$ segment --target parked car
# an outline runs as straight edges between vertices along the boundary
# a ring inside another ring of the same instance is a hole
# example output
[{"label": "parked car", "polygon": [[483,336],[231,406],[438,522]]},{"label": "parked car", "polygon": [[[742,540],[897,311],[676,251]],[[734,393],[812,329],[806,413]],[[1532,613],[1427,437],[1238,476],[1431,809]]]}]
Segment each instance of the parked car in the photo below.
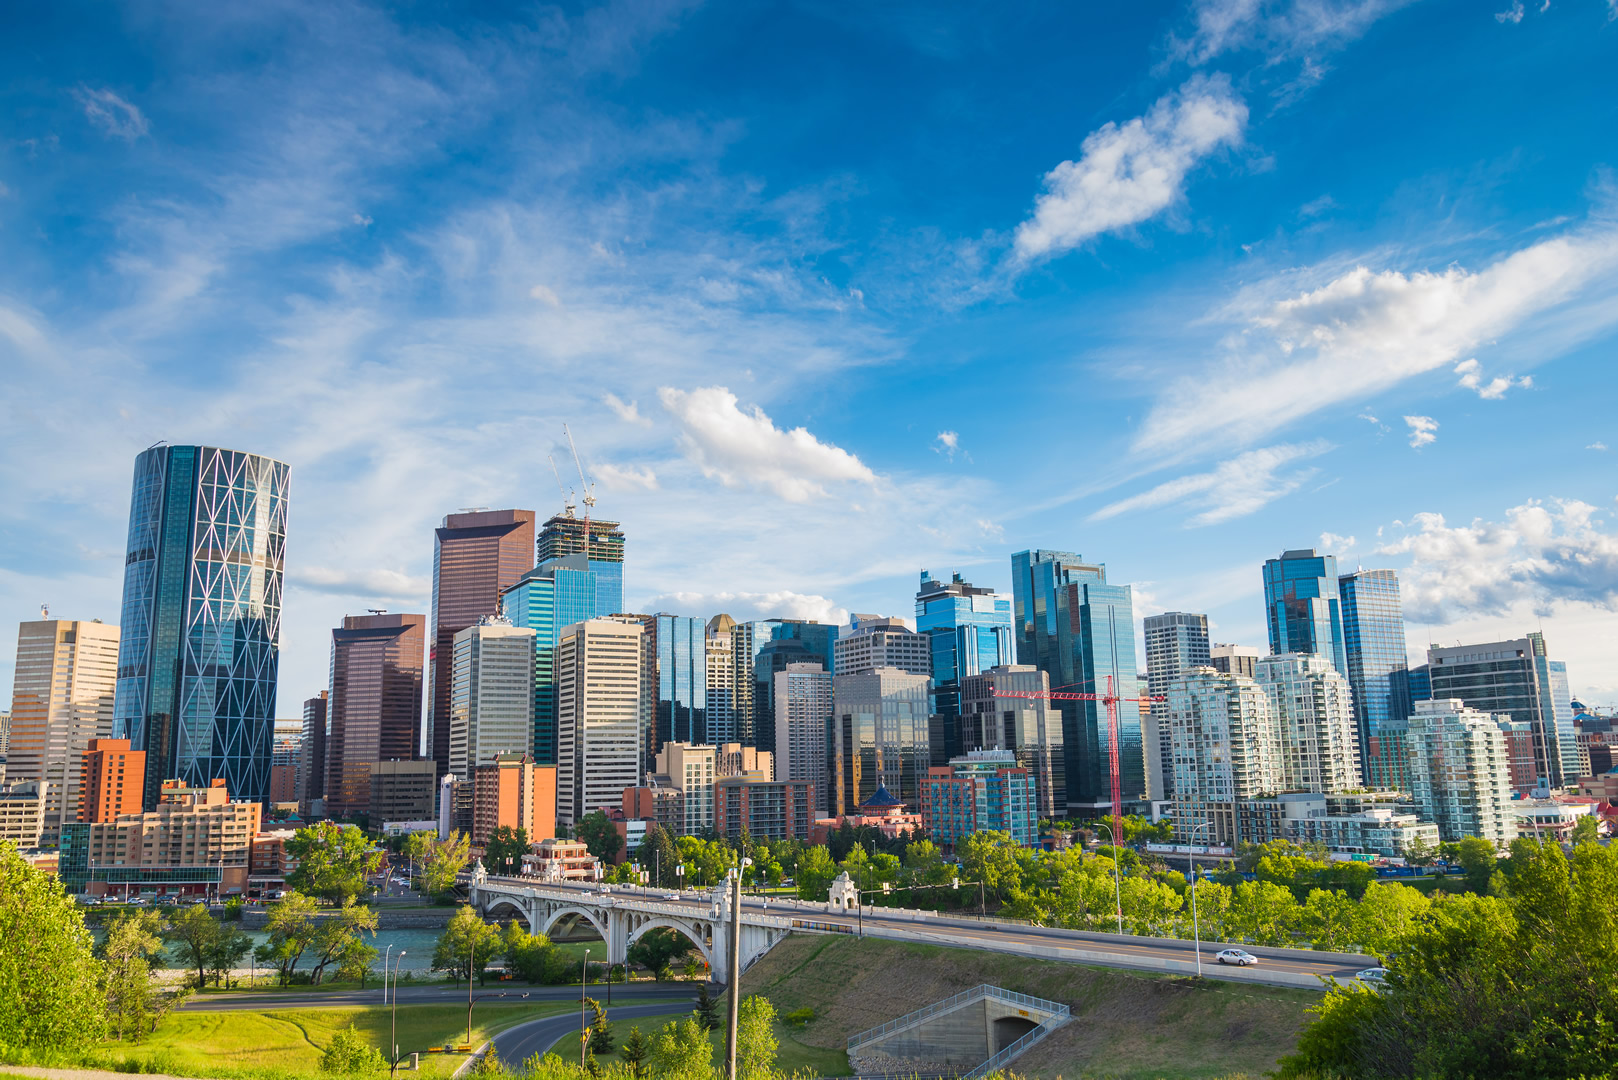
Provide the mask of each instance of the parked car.
[{"label": "parked car", "polygon": [[1248,966],[1255,965],[1258,961],[1257,957],[1241,949],[1226,949],[1219,952],[1216,957],[1219,963],[1241,966]]}]

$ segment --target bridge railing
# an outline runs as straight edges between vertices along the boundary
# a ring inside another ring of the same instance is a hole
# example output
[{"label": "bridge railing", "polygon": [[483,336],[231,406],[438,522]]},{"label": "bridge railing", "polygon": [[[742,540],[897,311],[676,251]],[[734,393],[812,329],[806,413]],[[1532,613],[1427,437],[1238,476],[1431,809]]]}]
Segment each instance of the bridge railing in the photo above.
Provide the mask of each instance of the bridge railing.
[{"label": "bridge railing", "polygon": [[[644,913],[661,914],[689,919],[695,917],[709,917],[706,912],[712,908],[703,901],[694,901],[681,905],[641,899],[629,894],[609,894],[605,896],[584,890],[557,889],[529,883],[514,883],[507,881],[494,886],[484,885],[480,892],[512,892],[579,906],[594,907],[613,907]],[[742,920],[745,925],[791,928],[792,919],[749,912],[743,909]],[[693,911],[691,904],[703,904],[702,910]]]},{"label": "bridge railing", "polygon": [[882,1036],[912,1025],[978,998],[993,998],[1010,1004],[1037,1009],[1046,1013],[1068,1015],[1068,1006],[986,984],[980,984],[974,987],[856,1035],[847,1040],[847,1049],[851,1052],[857,1047]]}]

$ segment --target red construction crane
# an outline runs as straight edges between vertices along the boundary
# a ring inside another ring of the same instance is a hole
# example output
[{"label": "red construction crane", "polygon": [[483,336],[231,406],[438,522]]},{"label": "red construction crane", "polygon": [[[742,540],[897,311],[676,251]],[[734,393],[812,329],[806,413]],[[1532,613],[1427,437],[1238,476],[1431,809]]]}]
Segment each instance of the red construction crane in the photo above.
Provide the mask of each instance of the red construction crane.
[{"label": "red construction crane", "polygon": [[1113,837],[1115,846],[1122,840],[1121,786],[1119,765],[1117,705],[1121,701],[1149,703],[1166,701],[1163,696],[1122,697],[1113,693],[1113,676],[1107,675],[1105,694],[1074,692],[1059,689],[1046,691],[995,691],[996,696],[1015,698],[1082,701],[1101,701],[1107,706],[1111,790],[1113,814]]}]

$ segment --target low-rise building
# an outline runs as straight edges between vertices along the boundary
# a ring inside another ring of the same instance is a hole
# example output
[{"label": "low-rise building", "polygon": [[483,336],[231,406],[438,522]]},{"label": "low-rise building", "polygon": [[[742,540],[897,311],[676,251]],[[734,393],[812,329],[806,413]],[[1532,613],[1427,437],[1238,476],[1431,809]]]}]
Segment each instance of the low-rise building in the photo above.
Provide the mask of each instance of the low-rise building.
[{"label": "low-rise building", "polygon": [[[171,894],[214,892],[218,895],[241,894],[247,889],[254,838],[259,834],[262,806],[257,801],[231,802],[223,779],[217,779],[207,788],[193,788],[176,779],[162,782],[159,801],[152,811],[121,816],[114,822],[73,824],[74,840],[64,844],[63,883],[71,872],[82,872],[87,893],[145,890]],[[74,856],[69,868],[69,848]]]},{"label": "low-rise building", "polygon": [[880,783],[872,796],[855,808],[852,813],[816,819],[809,839],[812,844],[825,844],[829,836],[846,825],[856,829],[872,829],[886,839],[892,840],[917,834],[925,835],[921,811],[909,809],[907,805],[890,793],[884,784]]},{"label": "low-rise building", "polygon": [[533,850],[523,858],[523,874],[545,881],[572,880],[596,880],[600,867],[599,861],[589,853],[587,845],[581,842],[548,838],[532,846]]},{"label": "low-rise building", "polygon": [[255,836],[250,853],[248,881],[248,895],[262,897],[275,897],[285,890],[287,875],[297,867],[298,860],[287,856],[286,845],[295,835],[297,830],[288,828],[263,831]]},{"label": "low-rise building", "polygon": [[814,796],[809,781],[773,780],[760,770],[719,779],[715,786],[716,831],[723,837],[736,840],[745,835],[755,839],[781,840],[788,839],[808,840],[814,817]]},{"label": "low-rise building", "polygon": [[369,818],[372,822],[424,819],[433,816],[437,785],[436,762],[429,760],[386,760],[369,763],[369,779],[370,789]]},{"label": "low-rise building", "polygon": [[1568,841],[1579,820],[1584,817],[1597,816],[1602,798],[1581,795],[1558,795],[1545,798],[1533,798],[1514,800],[1509,804],[1509,810],[1515,819],[1518,834],[1539,840],[1562,842]]}]

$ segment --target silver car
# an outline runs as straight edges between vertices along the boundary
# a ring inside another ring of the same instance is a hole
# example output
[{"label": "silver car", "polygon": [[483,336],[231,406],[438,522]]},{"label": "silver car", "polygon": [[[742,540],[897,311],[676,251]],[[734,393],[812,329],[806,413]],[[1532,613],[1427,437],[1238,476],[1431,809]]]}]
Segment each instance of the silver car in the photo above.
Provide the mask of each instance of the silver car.
[{"label": "silver car", "polygon": [[1361,983],[1371,988],[1379,991],[1386,988],[1387,984],[1386,980],[1389,973],[1386,967],[1377,966],[1362,970],[1354,977]]},{"label": "silver car", "polygon": [[1258,961],[1257,957],[1241,949],[1224,949],[1215,956],[1219,963],[1241,966],[1248,966],[1255,965]]}]

